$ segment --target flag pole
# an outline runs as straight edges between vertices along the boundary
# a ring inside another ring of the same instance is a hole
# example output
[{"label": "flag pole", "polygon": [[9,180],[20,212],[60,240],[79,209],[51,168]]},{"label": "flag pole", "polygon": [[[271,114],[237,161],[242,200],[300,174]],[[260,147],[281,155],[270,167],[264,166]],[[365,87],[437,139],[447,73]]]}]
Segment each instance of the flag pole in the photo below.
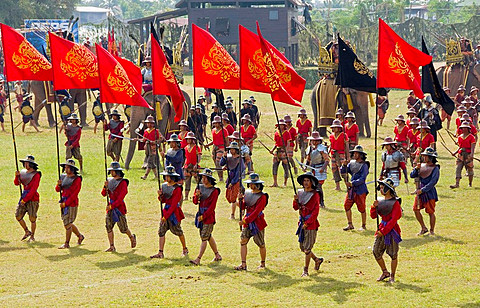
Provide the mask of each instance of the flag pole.
[{"label": "flag pole", "polygon": [[293,187],[294,193],[297,194],[297,191],[295,183],[291,169],[290,161],[288,159],[287,148],[287,144],[286,146],[285,141],[283,138],[283,134],[280,129],[279,120],[275,102],[273,98],[271,98],[275,114],[277,125],[281,140],[282,140],[282,146],[285,152],[286,157],[288,166],[288,170],[291,180]]},{"label": "flag pole", "polygon": [[[377,147],[378,141],[377,139],[378,135],[378,108],[377,104],[378,98],[378,91],[377,89],[375,104],[375,120],[374,141],[374,147],[375,151],[374,160],[374,170],[375,182],[375,186],[374,190],[375,200],[377,200],[378,196],[378,192],[376,188],[377,182],[377,163],[378,151]],[[377,231],[379,228],[379,221],[378,208],[376,211],[376,215]]]},{"label": "flag pole", "polygon": [[[57,165],[57,174],[59,180],[60,178],[60,165],[59,146],[59,141],[58,122],[58,118],[57,103],[58,101],[57,96],[55,90],[53,90],[54,94],[54,103],[55,123],[55,127],[56,141],[56,145]],[[62,197],[62,191],[61,189],[59,193],[60,195],[60,200]]]},{"label": "flag pole", "polygon": [[[156,163],[157,167],[156,170],[156,174],[158,186],[158,190],[162,189],[161,188],[160,171],[160,163],[158,147],[157,140],[156,141],[157,132],[157,130],[160,135],[160,131],[158,130],[157,115],[157,104],[155,100],[154,101],[154,114],[155,132],[154,137],[155,135],[155,141]],[[163,218],[163,204],[160,197],[159,203],[160,201],[160,206],[161,218]],[[167,117],[167,123],[166,127],[168,127],[168,123],[169,119]],[[147,142],[145,146],[150,146]]]},{"label": "flag pole", "polygon": [[[238,127],[239,139],[239,146],[242,139],[241,132],[242,123],[241,122],[241,101],[242,97],[241,92],[241,69],[239,69],[239,83],[238,100],[238,104],[239,108],[238,113],[238,124],[237,122]],[[243,220],[242,219],[242,210],[240,204],[240,200],[238,200],[239,204],[239,221]],[[244,192],[245,189],[242,182],[242,176],[240,173],[240,190]],[[240,61],[241,61],[241,57],[239,56],[238,58],[239,68],[241,68]],[[241,50],[240,47],[240,41],[239,44],[239,51]],[[240,231],[242,231],[242,226],[240,226]],[[253,162],[251,159],[251,163],[253,167]],[[240,51],[238,54],[240,55]]]},{"label": "flag pole", "polygon": [[[12,139],[14,151],[15,161],[16,171],[19,171],[18,158],[18,156],[16,144],[15,134],[13,118],[13,114],[11,105],[10,88],[8,82],[5,82],[7,89],[7,94],[9,102],[9,107],[10,119],[12,134]],[[22,195],[22,188],[20,184],[19,186],[20,196]]]}]

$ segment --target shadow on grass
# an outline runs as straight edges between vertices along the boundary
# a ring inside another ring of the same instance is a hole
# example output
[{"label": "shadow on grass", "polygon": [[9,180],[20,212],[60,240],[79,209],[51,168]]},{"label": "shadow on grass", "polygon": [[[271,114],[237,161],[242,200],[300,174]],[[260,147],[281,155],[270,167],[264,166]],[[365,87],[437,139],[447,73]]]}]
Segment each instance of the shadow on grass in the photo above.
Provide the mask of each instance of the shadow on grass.
[{"label": "shadow on grass", "polygon": [[147,260],[149,260],[149,258],[140,255],[136,255],[134,250],[131,251],[127,253],[112,253],[113,255],[121,257],[122,259],[120,260],[108,262],[95,262],[94,264],[99,268],[103,270],[115,269],[116,268],[126,267],[143,262]]},{"label": "shadow on grass", "polygon": [[149,264],[143,265],[141,267],[146,270],[150,272],[154,272],[163,270],[164,269],[178,265],[183,265],[185,266],[190,265],[189,260],[188,258],[184,257],[180,258],[166,258],[160,259],[156,258],[152,259],[150,258],[146,258],[146,260],[150,260]]},{"label": "shadow on grass", "polygon": [[201,273],[201,275],[210,277],[214,278],[218,278],[219,277],[227,274],[237,272],[233,270],[233,266],[227,266],[223,264],[220,263],[222,262],[211,262],[205,267],[207,267],[212,271],[205,271]]},{"label": "shadow on grass", "polygon": [[329,207],[324,207],[326,208],[321,208],[319,209],[327,212],[336,213],[342,213],[346,212],[342,209],[336,209]]},{"label": "shadow on grass", "polygon": [[443,242],[448,242],[454,244],[464,245],[466,243],[465,242],[458,240],[453,239],[446,237],[445,237],[437,235],[433,236],[420,236],[411,238],[403,239],[403,240],[400,245],[406,248],[412,248],[427,244],[429,243],[438,241]]},{"label": "shadow on grass", "polygon": [[9,241],[0,240],[0,245],[4,245],[9,243]]},{"label": "shadow on grass", "polygon": [[431,292],[431,289],[427,288],[424,288],[416,285],[399,282],[395,282],[392,286],[395,288],[403,291],[408,290],[412,291],[416,293],[426,293]]},{"label": "shadow on grass", "polygon": [[369,229],[362,231],[354,231],[351,233],[358,234],[364,236],[370,237],[374,237],[375,232],[376,228],[375,225],[373,228],[375,228],[374,230],[369,230]]},{"label": "shadow on grass", "polygon": [[50,243],[35,241],[36,242],[28,243],[27,244],[28,246],[34,248],[38,248],[43,249],[52,248],[56,246]]},{"label": "shadow on grass", "polygon": [[55,255],[45,256],[46,259],[50,261],[62,261],[81,256],[90,255],[97,253],[100,250],[90,250],[78,247],[72,247],[67,250],[68,253],[63,255]]},{"label": "shadow on grass", "polygon": [[27,247],[0,247],[0,253],[13,251],[27,249]]},{"label": "shadow on grass", "polygon": [[307,291],[313,293],[316,295],[322,295],[326,294],[330,295],[335,302],[339,303],[343,303],[347,301],[349,296],[356,292],[354,290],[363,286],[361,283],[353,282],[346,282],[327,277],[313,276],[309,276],[318,284],[312,285],[303,288]]},{"label": "shadow on grass", "polygon": [[247,284],[263,291],[275,291],[280,288],[286,288],[298,283],[302,281],[301,279],[295,279],[288,275],[276,272],[268,268],[255,272],[249,272],[249,273],[259,277],[265,279],[265,281],[250,283]]}]

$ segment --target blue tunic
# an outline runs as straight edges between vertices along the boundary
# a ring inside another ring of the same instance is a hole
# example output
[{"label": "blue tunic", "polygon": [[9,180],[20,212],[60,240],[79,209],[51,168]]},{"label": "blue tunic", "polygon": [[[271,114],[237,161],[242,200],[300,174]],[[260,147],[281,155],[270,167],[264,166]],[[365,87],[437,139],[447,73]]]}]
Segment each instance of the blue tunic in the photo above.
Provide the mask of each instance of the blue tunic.
[{"label": "blue tunic", "polygon": [[438,197],[437,192],[435,186],[438,182],[440,173],[439,172],[440,166],[436,165],[428,177],[424,178],[420,177],[418,169],[413,169],[410,175],[411,178],[415,178],[419,177],[420,179],[420,188],[422,192],[419,196],[422,202],[427,202],[432,199],[438,202]]},{"label": "blue tunic", "polygon": [[352,175],[350,182],[352,183],[352,192],[358,195],[367,194],[369,193],[367,187],[367,185],[365,184],[367,176],[369,173],[369,168],[368,164],[364,161],[363,165],[357,173],[353,173],[353,172],[350,168],[350,163],[348,164],[346,168],[342,165],[341,172],[341,173],[345,173],[345,171]]},{"label": "blue tunic", "polygon": [[[242,157],[239,157],[239,162],[234,169],[229,169],[229,172],[228,177],[226,183],[226,188],[230,184],[234,185],[240,181],[243,173],[245,169],[245,166]],[[220,161],[220,166],[225,166],[227,162],[227,160],[223,155]]]},{"label": "blue tunic", "polygon": [[169,166],[170,165],[174,167],[177,174],[178,173],[179,174],[181,179],[185,179],[183,171],[184,158],[184,154],[183,149],[179,149],[174,156],[165,155],[165,166]]}]

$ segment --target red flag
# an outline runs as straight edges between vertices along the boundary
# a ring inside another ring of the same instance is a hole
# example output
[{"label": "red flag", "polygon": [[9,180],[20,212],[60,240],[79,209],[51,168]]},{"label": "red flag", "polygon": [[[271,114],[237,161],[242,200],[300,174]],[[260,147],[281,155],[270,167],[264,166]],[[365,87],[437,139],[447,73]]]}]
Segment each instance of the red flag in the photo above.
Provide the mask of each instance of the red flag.
[{"label": "red flag", "polygon": [[48,60],[41,53],[36,50],[30,42],[18,32],[12,28],[4,24],[0,24],[2,36],[2,41],[5,63],[5,72],[7,81],[24,80],[30,80],[49,81],[53,79],[53,73],[52,66]]},{"label": "red flag", "polygon": [[420,98],[425,97],[421,88],[421,78],[419,72],[419,66],[423,66],[428,64],[432,61],[432,57],[424,53],[410,45],[406,42],[398,35],[381,19],[379,19],[378,65],[377,74],[377,88],[396,88],[413,90],[416,96]]},{"label": "red flag", "polygon": [[[259,92],[269,93],[264,85],[258,82],[259,77],[258,72],[260,70],[257,64],[263,62],[260,58],[262,54],[259,36],[239,24],[240,46],[241,85],[241,88]],[[272,59],[281,83],[284,88],[290,95],[294,99],[301,102],[306,83],[305,79],[298,75],[291,64],[282,53],[275,48],[271,43],[264,39],[269,51],[273,55]]]},{"label": "red flag", "polygon": [[193,46],[196,46],[193,50],[193,70],[195,87],[199,87],[219,89],[239,89],[240,68],[230,55],[218,41],[208,32],[193,24],[192,25]]},{"label": "red flag", "polygon": [[130,81],[135,88],[138,93],[142,93],[142,89],[143,77],[140,68],[130,61],[126,59],[117,56],[113,56],[121,65],[125,70],[127,74]]},{"label": "red flag", "polygon": [[181,120],[183,109],[183,103],[185,99],[182,92],[179,87],[175,76],[171,68],[168,64],[167,60],[163,51],[155,37],[151,33],[151,50],[152,70],[153,92],[154,95],[167,95],[171,97],[172,102],[175,112],[175,116],[174,121],[177,122]]},{"label": "red flag", "polygon": [[262,80],[268,87],[271,94],[273,100],[300,107],[302,107],[301,104],[297,103],[286,91],[280,81],[280,78],[274,63],[273,60],[274,56],[262,35],[257,21],[257,31],[260,41],[262,56],[264,63],[264,70]]},{"label": "red flag", "polygon": [[152,109],[151,107],[134,87],[129,79],[125,70],[119,62],[109,53],[99,45],[95,43],[98,60],[98,65],[100,85],[100,97],[102,103],[115,103],[134,106],[140,106]]},{"label": "red flag", "polygon": [[99,88],[98,68],[97,57],[88,48],[83,45],[66,40],[52,33],[49,33],[49,38],[53,71],[53,82],[54,90],[71,89],[82,89]]}]

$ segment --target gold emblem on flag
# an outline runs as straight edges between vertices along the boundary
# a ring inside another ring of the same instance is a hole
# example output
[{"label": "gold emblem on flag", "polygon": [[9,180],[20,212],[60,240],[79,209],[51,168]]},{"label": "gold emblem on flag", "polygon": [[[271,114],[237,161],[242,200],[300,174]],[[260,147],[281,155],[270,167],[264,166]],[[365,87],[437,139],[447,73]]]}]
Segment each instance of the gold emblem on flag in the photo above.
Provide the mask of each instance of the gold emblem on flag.
[{"label": "gold emblem on flag", "polygon": [[414,81],[415,77],[404,57],[400,49],[398,42],[397,42],[395,46],[395,55],[391,52],[388,62],[389,66],[392,70],[394,73],[402,75],[407,74],[409,78],[413,81]]},{"label": "gold emblem on flag", "polygon": [[175,84],[175,76],[172,70],[169,66],[168,63],[165,63],[163,67],[163,68],[162,72],[164,76],[168,83]]},{"label": "gold emblem on flag", "polygon": [[[281,84],[287,83],[291,81],[291,74],[287,72],[287,66],[281,60],[277,55],[273,54],[273,59],[268,55],[263,55],[261,49],[258,49],[253,56],[253,63],[249,58],[248,65],[249,71],[252,76],[256,79],[260,79],[265,85],[269,86],[272,91],[277,91],[280,87],[277,83],[277,79]],[[275,79],[275,75],[277,75]]]},{"label": "gold emblem on flag", "polygon": [[353,64],[354,68],[359,74],[363,75],[367,75],[371,78],[373,78],[374,77],[372,72],[361,62],[356,59],[355,59]]},{"label": "gold emblem on flag", "polygon": [[[202,62],[202,67],[206,74],[215,76],[219,75],[223,82],[226,82],[232,78],[240,78],[240,73],[238,65],[233,61],[232,61],[230,56],[222,46],[217,41],[210,50],[208,54],[210,59],[203,57]],[[229,65],[225,65],[226,62]]]},{"label": "gold emblem on flag", "polygon": [[61,60],[60,65],[61,70],[70,78],[77,78],[80,82],[84,82],[88,77],[93,78],[98,77],[98,71],[94,55],[84,46],[79,45],[75,44],[65,56],[65,61]]},{"label": "gold emblem on flag", "polygon": [[110,73],[108,77],[107,78],[107,82],[111,89],[117,92],[125,92],[129,97],[133,97],[136,93],[136,91],[130,82],[125,71],[121,66],[117,64],[114,69],[114,74]]},{"label": "gold emblem on flag", "polygon": [[38,73],[41,70],[46,70],[51,69],[52,66],[45,58],[38,55],[38,51],[29,43],[25,39],[20,45],[17,52],[14,52],[12,56],[12,60],[17,67],[21,69],[29,69],[34,74]]}]

